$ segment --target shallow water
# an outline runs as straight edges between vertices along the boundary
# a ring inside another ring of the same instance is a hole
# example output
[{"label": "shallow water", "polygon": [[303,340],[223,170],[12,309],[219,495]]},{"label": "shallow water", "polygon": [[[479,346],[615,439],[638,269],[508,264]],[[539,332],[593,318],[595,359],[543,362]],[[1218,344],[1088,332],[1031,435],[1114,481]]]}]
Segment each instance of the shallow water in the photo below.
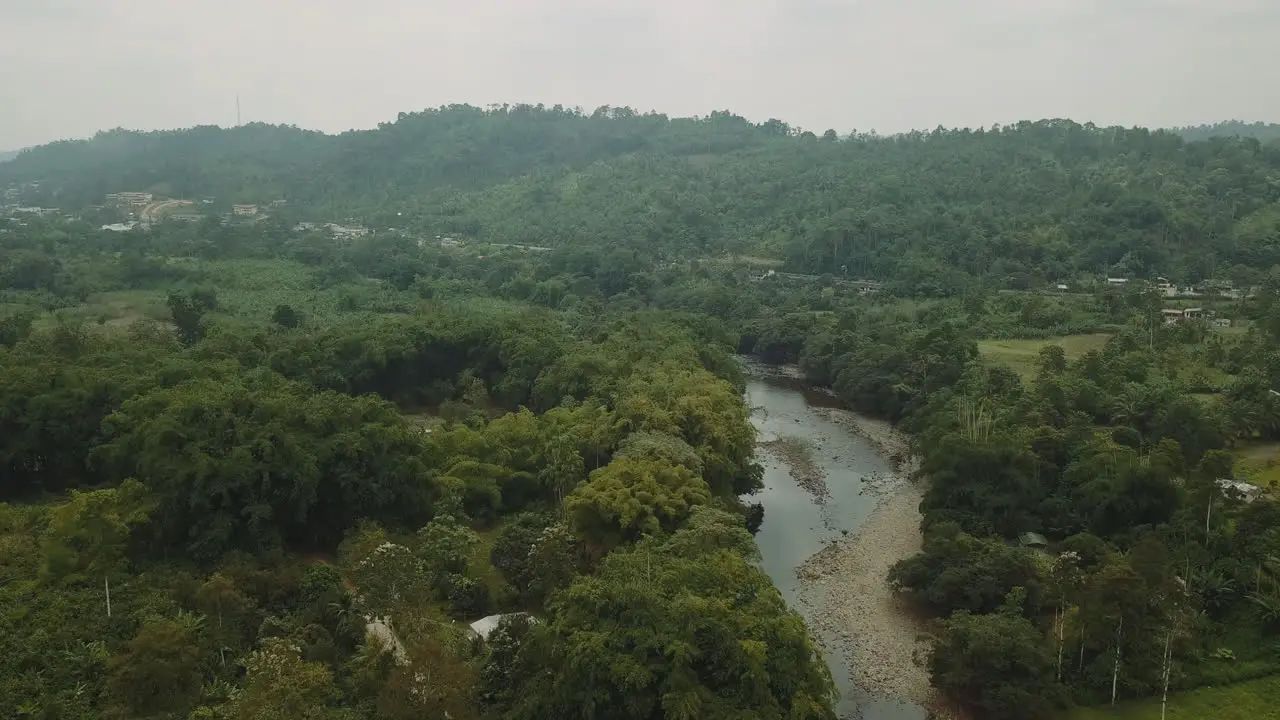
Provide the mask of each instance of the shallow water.
[{"label": "shallow water", "polygon": [[[786,463],[762,448],[758,457],[764,468],[764,489],[747,500],[763,504],[765,517],[756,538],[762,557],[761,565],[790,606],[810,618],[799,596],[800,582],[795,572],[811,555],[847,532],[854,532],[877,506],[877,495],[867,490],[867,478],[894,473],[891,462],[880,454],[874,445],[831,417],[832,399],[786,379],[752,376],[747,383],[746,398],[761,443],[782,438],[797,438],[809,444],[811,462],[823,471],[829,495],[821,504],[793,478]],[[871,698],[853,686],[847,662],[833,633],[830,637],[818,636],[828,649],[824,654],[841,697],[837,709],[840,718],[861,718],[865,720],[923,720],[926,712],[908,704]]]}]

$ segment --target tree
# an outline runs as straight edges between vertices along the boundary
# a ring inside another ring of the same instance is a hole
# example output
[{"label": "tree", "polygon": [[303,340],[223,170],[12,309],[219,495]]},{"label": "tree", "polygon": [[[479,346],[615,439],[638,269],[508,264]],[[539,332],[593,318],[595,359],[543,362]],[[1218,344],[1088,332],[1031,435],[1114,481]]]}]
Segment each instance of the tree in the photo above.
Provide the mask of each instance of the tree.
[{"label": "tree", "polygon": [[12,347],[29,335],[36,314],[29,311],[23,312],[9,313],[0,318],[0,347]]},{"label": "tree", "polygon": [[1026,596],[1028,614],[1033,614],[1038,610],[1041,598],[1039,575],[1034,558],[1025,550],[1009,546],[999,538],[979,538],[960,532],[954,524],[945,523],[931,528],[926,538],[923,552],[898,562],[890,571],[889,580],[897,589],[910,591],[918,602],[935,614],[944,616],[961,609],[976,613],[987,613],[995,611],[1014,587],[1021,587]]},{"label": "tree", "polygon": [[190,552],[205,559],[235,548],[260,550],[288,541],[332,546],[359,517],[374,516],[411,522],[425,518],[432,493],[423,462],[420,440],[389,403],[370,397],[353,398],[260,374],[237,378],[203,379],[151,391],[130,400],[104,422],[107,441],[96,447],[90,459],[112,477],[138,477],[155,497],[157,526],[166,541],[186,543]]},{"label": "tree", "polygon": [[993,532],[1010,538],[1035,527],[1034,511],[1042,498],[1042,492],[1035,482],[1036,456],[1021,438],[999,433],[992,437],[962,433],[948,434],[937,440],[924,443],[921,472],[932,478],[921,507],[930,522],[953,520],[969,533],[982,534]]},{"label": "tree", "polygon": [[451,718],[455,720],[470,720],[480,717],[476,695],[478,680],[474,669],[444,644],[434,639],[427,639],[411,645],[407,654],[411,659],[408,663],[392,669],[377,697],[378,717],[388,720],[417,720],[421,718]]},{"label": "tree", "polygon": [[418,552],[426,571],[434,575],[442,575],[446,573],[464,574],[467,570],[470,556],[480,540],[476,533],[449,515],[439,515],[421,529],[417,533]]},{"label": "tree", "polygon": [[621,443],[614,458],[632,458],[652,460],[685,467],[696,475],[702,475],[702,462],[695,449],[681,438],[663,433],[642,431],[628,435]]},{"label": "tree", "polygon": [[580,544],[568,526],[563,523],[555,523],[543,529],[531,546],[528,557],[529,597],[540,604],[555,591],[568,586],[574,579],[584,571],[586,566]]},{"label": "tree", "polygon": [[203,318],[205,311],[204,305],[186,294],[172,292],[168,294],[167,303],[180,341],[186,345],[192,345],[198,342],[204,337],[205,329]]},{"label": "tree", "polygon": [[768,578],[732,547],[752,541],[740,524],[727,526],[724,535],[736,533],[739,539],[709,546],[682,540],[687,530],[678,531],[666,541],[649,538],[632,548],[611,552],[594,575],[581,578],[551,602],[546,620],[533,626],[518,650],[506,717],[516,720],[551,717],[574,718],[725,718],[750,716],[765,719],[833,718],[831,681],[798,617],[789,611]]},{"label": "tree", "polygon": [[201,653],[196,630],[199,620],[187,614],[174,619],[158,619],[143,624],[121,653],[111,658],[108,664],[107,697],[115,715],[124,718],[144,718],[173,713],[181,715],[198,700],[201,687]]},{"label": "tree", "polygon": [[633,376],[622,391],[618,403],[618,415],[627,422],[632,432],[646,431],[668,434],[682,439],[698,453],[707,484],[718,494],[745,494],[760,488],[760,479],[753,471],[751,459],[754,448],[755,435],[738,390],[725,381],[704,370],[690,370],[684,365],[658,365]]},{"label": "tree", "polygon": [[254,607],[253,601],[238,589],[232,579],[221,573],[213,573],[196,591],[195,600],[197,608],[213,619],[219,649],[218,651],[221,664],[226,665],[226,656],[225,649],[228,643],[239,644],[246,616]]},{"label": "tree", "polygon": [[343,715],[328,706],[337,691],[330,671],[323,664],[303,661],[300,656],[300,647],[291,641],[281,638],[269,638],[245,661],[245,676],[242,687],[231,703],[229,717],[233,720],[337,720]]},{"label": "tree", "polygon": [[369,552],[352,558],[349,572],[352,582],[356,585],[359,604],[371,617],[383,619],[393,618],[403,610],[405,605],[431,592],[431,577],[420,557],[406,546],[384,541]]},{"label": "tree", "polygon": [[1054,680],[1054,655],[1035,626],[1028,620],[1015,614],[972,615],[963,610],[938,625],[938,637],[929,663],[934,685],[970,708],[993,720],[1034,720],[1051,717],[1063,702],[1063,690]]},{"label": "tree", "polygon": [[534,587],[536,580],[533,563],[535,546],[545,531],[553,522],[553,516],[533,513],[521,513],[508,519],[495,539],[489,555],[490,562],[501,574],[520,602],[535,602],[536,595]]},{"label": "tree", "polygon": [[124,573],[128,566],[127,552],[129,540],[135,528],[147,522],[153,504],[145,488],[135,480],[127,480],[120,487],[86,492],[72,491],[70,501],[54,510],[44,539],[45,576],[62,580],[75,573],[103,579],[106,615],[111,616],[110,580]]},{"label": "tree", "polygon": [[272,321],[281,327],[289,329],[296,328],[301,324],[302,320],[301,315],[289,305],[285,304],[281,304],[276,307],[272,315]]},{"label": "tree", "polygon": [[657,461],[624,459],[616,459],[607,466],[592,473],[588,481],[566,499],[565,508],[572,520],[575,532],[585,541],[603,549],[613,548],[625,541],[632,541],[643,535],[674,531],[686,519],[693,507],[710,501],[710,492],[707,484],[684,467],[672,466]]}]

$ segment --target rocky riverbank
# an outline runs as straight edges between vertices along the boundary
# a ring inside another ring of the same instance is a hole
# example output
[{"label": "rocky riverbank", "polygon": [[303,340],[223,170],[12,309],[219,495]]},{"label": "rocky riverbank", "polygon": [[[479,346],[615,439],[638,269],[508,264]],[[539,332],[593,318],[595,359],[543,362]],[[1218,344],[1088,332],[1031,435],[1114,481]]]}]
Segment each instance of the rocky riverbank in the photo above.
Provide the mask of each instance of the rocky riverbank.
[{"label": "rocky riverbank", "polygon": [[888,422],[829,408],[824,413],[872,443],[896,466],[896,473],[868,478],[863,492],[879,495],[879,504],[857,531],[831,544],[808,559],[797,571],[802,583],[801,599],[809,607],[808,615],[819,635],[838,638],[839,648],[848,659],[857,686],[873,696],[905,701],[932,709],[931,717],[946,717],[930,683],[927,665],[929,646],[923,622],[905,607],[888,585],[888,572],[895,563],[920,551],[921,543],[919,504],[924,490],[910,477],[916,468],[909,436],[892,427]]},{"label": "rocky riverbank", "polygon": [[856,414],[845,410],[826,408],[818,409],[834,421],[846,426],[852,432],[870,441],[886,457],[890,459],[898,470],[901,477],[908,477],[915,469],[911,452],[911,437],[895,428],[888,421]]},{"label": "rocky riverbank", "polygon": [[[803,394],[803,410],[776,395],[760,392],[753,398],[762,404],[752,408],[757,427],[767,428],[759,450],[780,462],[796,487],[810,496],[825,527],[816,530],[822,540],[789,557],[790,583],[774,577],[780,588],[792,587],[792,599],[826,654],[841,657],[830,664],[843,695],[854,698],[856,708],[877,718],[918,718],[922,709],[932,717],[941,718],[926,668],[928,645],[922,624],[889,588],[887,575],[893,564],[921,550],[919,505],[923,490],[911,480],[915,469],[910,437],[885,422],[842,410],[830,393],[806,386],[797,368],[764,366],[747,360],[743,366],[750,376],[768,378],[772,386]],[[787,542],[793,549],[800,540],[777,532],[767,543]],[[794,504],[783,504],[789,521],[798,520]],[[799,443],[788,442],[794,422]],[[770,518],[770,507],[766,504],[766,527]],[[854,435],[868,442],[853,441]]]},{"label": "rocky riverbank", "polygon": [[790,473],[797,483],[814,497],[817,502],[822,503],[830,496],[824,471],[814,460],[812,454],[814,450],[812,443],[801,438],[789,437],[781,437],[776,439],[759,443],[760,448],[775,455],[788,466]]},{"label": "rocky riverbank", "polygon": [[887,583],[888,572],[894,563],[920,550],[919,505],[921,493],[914,485],[904,482],[886,496],[857,532],[824,548],[808,560],[797,572],[802,582],[801,599],[809,608],[809,617],[819,635],[836,638],[849,661],[855,684],[871,695],[907,701],[926,707],[936,705],[925,664],[928,648],[921,623],[903,607]]}]

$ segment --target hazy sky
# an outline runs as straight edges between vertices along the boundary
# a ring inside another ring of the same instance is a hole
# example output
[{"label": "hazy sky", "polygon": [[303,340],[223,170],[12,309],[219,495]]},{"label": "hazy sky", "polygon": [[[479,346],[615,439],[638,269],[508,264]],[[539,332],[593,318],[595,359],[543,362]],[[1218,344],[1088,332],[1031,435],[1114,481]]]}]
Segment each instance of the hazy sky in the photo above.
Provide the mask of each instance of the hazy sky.
[{"label": "hazy sky", "polygon": [[1236,118],[1280,122],[1280,94],[1273,89],[1280,60],[1280,0],[326,0],[0,0],[0,151],[118,126],[146,129],[235,122],[235,95],[240,94],[244,121],[282,122],[331,131],[372,126],[407,111],[448,103],[539,102],[591,108],[608,103],[686,116],[727,108],[757,121],[775,116],[808,129],[889,131],[1061,117],[1104,124],[1181,125]]}]

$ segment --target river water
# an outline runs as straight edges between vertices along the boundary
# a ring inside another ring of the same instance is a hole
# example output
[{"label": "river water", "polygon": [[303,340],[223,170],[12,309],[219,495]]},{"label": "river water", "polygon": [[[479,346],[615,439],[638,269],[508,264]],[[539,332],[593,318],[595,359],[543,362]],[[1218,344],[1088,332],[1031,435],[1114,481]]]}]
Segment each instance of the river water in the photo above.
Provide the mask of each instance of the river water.
[{"label": "river water", "polygon": [[764,519],[756,538],[762,557],[762,566],[789,605],[803,615],[821,646],[840,695],[837,711],[840,717],[867,720],[924,720],[925,710],[908,704],[870,696],[852,683],[849,666],[835,631],[818,629],[803,599],[797,570],[811,555],[847,533],[855,532],[876,507],[875,478],[895,473],[891,462],[868,440],[856,434],[832,417],[833,399],[794,380],[751,372],[745,394],[761,444],[780,439],[796,439],[807,445],[809,461],[824,475],[828,494],[822,501],[798,482],[784,458],[764,447],[757,455],[764,469],[764,489],[747,500],[764,505]]}]

